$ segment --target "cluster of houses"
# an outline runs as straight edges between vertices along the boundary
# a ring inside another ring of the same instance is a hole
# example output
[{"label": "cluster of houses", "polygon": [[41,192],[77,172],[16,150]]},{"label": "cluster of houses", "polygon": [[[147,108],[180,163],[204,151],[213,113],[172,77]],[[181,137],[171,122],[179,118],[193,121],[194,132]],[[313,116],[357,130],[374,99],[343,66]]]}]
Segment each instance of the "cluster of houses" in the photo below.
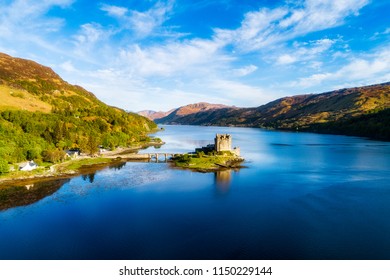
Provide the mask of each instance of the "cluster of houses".
[{"label": "cluster of houses", "polygon": [[[32,159],[31,161],[25,162],[19,165],[19,171],[30,171],[34,170],[38,168],[38,166]],[[66,153],[66,155],[65,156],[69,158],[74,159],[78,158],[80,155],[81,154],[80,149],[70,149],[65,151]]]}]

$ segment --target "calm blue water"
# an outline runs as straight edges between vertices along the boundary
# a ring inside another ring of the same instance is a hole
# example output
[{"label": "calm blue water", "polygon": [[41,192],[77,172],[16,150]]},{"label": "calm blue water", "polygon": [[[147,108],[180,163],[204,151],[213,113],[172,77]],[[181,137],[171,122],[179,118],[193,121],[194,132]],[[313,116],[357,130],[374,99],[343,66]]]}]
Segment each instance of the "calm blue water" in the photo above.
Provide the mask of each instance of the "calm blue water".
[{"label": "calm blue water", "polygon": [[[215,173],[201,173],[173,169],[164,163],[127,163],[123,166],[105,169],[89,176],[81,176],[62,182],[56,191],[46,191],[47,184],[35,184],[30,190],[38,190],[48,195],[34,203],[0,211],[0,259],[390,259],[390,143],[373,141],[352,137],[267,131],[258,129],[181,126],[165,126],[165,131],[156,134],[167,143],[157,151],[164,152],[186,152],[213,142],[216,133],[230,133],[233,137],[233,144],[240,146],[242,155],[246,158],[245,168],[236,171]],[[146,152],[156,150],[150,147]]]}]

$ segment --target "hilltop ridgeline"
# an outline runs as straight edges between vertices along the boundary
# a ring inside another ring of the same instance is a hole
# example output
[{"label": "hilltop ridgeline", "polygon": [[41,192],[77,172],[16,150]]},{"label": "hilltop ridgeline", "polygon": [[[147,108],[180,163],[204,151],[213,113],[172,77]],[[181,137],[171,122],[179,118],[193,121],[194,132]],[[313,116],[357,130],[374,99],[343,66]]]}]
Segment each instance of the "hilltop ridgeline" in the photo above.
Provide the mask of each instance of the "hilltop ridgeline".
[{"label": "hilltop ridgeline", "polygon": [[0,158],[4,167],[4,162],[13,163],[29,160],[57,162],[63,158],[65,149],[78,148],[85,152],[92,154],[97,150],[99,145],[109,148],[114,148],[118,146],[127,146],[137,142],[148,141],[147,133],[156,127],[155,123],[137,114],[128,113],[123,110],[109,106],[97,99],[96,96],[79,86],[72,85],[66,82],[51,69],[32,61],[13,57],[0,53]]},{"label": "hilltop ridgeline", "polygon": [[374,85],[337,90],[320,94],[310,94],[285,97],[255,108],[219,107],[181,115],[174,113],[180,108],[163,118],[155,119],[155,123],[168,124],[198,125],[215,126],[235,126],[300,131],[309,131],[323,133],[342,134],[368,137],[390,141],[390,83]]},{"label": "hilltop ridgeline", "polygon": [[[204,113],[207,112],[212,112],[212,111],[224,108],[237,108],[229,106],[220,104],[212,104],[204,102],[199,103],[191,104],[177,108],[171,110],[167,112],[158,112],[150,110],[144,110],[137,113],[148,118],[152,120],[158,120],[159,123],[180,124],[181,120],[184,116],[190,116],[200,112]],[[196,124],[196,119],[189,121],[193,124]]]}]

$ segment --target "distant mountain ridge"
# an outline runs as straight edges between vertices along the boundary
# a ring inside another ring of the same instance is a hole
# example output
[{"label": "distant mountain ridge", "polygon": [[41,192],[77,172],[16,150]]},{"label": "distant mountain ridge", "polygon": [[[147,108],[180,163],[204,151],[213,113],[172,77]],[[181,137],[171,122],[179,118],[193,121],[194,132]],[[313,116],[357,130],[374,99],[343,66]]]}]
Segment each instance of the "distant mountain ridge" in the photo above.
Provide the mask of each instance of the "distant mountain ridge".
[{"label": "distant mountain ridge", "polygon": [[[160,118],[154,118],[155,122],[160,123],[180,124],[183,118],[188,116],[192,116],[195,114],[201,113],[205,114],[209,114],[217,110],[225,109],[230,108],[237,108],[235,107],[229,106],[221,104],[214,104],[203,102],[191,104],[174,109],[170,110],[164,117]],[[187,120],[193,124],[195,124],[196,120]]]},{"label": "distant mountain ridge", "polygon": [[[232,126],[253,127],[305,131],[312,131],[328,133],[346,134],[361,136],[367,136],[385,140],[390,139],[387,132],[390,128],[390,123],[386,123],[374,115],[381,112],[381,117],[387,116],[386,112],[390,107],[390,82],[381,84],[344,89],[318,94],[307,94],[281,98],[264,105],[253,108],[222,107],[203,111],[200,110],[193,113],[165,117],[160,119],[155,120],[157,123],[170,124],[204,125],[209,126]],[[336,128],[340,122],[345,123],[348,119],[349,127],[354,126],[353,133],[348,128],[343,132]],[[370,115],[370,122],[372,127],[375,119],[377,123],[377,129],[365,127],[364,120],[369,120],[361,116]],[[360,130],[355,127],[354,120],[362,127]],[[364,133],[365,129],[370,130],[370,133]]]},{"label": "distant mountain ridge", "polygon": [[167,112],[148,110],[144,110],[136,113],[147,118],[151,120],[159,119],[164,117],[170,114],[173,110],[173,109]]}]

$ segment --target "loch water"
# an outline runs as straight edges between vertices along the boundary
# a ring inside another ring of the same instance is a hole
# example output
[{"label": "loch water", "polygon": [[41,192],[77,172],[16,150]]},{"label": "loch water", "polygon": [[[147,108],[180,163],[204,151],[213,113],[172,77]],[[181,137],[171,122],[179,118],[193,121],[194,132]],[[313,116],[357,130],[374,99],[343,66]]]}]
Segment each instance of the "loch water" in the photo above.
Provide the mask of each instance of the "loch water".
[{"label": "loch water", "polygon": [[0,187],[0,193],[16,200],[0,200],[0,259],[207,259],[390,259],[390,143],[369,140],[356,137],[273,131],[250,128],[182,126],[162,126],[166,129],[155,135],[167,143],[160,148],[150,147],[140,153],[157,152],[189,152],[213,142],[216,133],[232,134],[234,146],[239,146],[245,160],[244,167],[238,170],[204,173],[175,169],[163,162],[157,163],[131,162],[115,165],[93,173],[64,180],[38,182],[26,186]]}]

